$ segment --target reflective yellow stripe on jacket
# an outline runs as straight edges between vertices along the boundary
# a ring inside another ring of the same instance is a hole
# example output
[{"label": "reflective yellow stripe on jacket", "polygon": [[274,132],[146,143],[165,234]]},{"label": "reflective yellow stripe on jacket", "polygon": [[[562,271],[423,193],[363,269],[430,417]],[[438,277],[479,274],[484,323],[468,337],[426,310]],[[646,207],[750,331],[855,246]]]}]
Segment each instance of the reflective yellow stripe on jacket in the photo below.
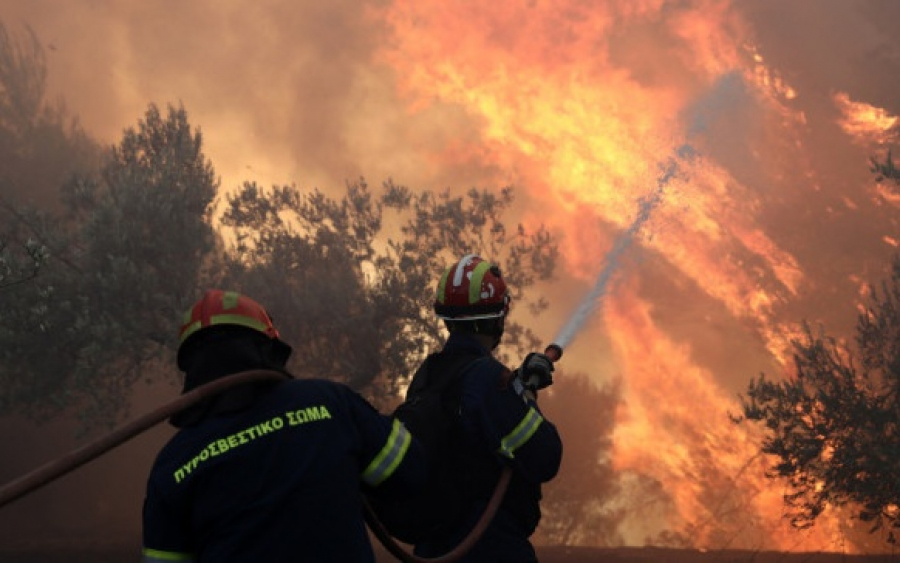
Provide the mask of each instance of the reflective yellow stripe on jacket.
[{"label": "reflective yellow stripe on jacket", "polygon": [[173,562],[190,563],[194,561],[192,554],[186,553],[174,552],[144,548],[142,552],[143,554],[143,563],[169,563]]},{"label": "reflective yellow stripe on jacket", "polygon": [[394,419],[391,433],[383,447],[362,474],[363,481],[371,486],[377,486],[394,473],[405,455],[411,443],[411,435],[402,423],[398,420]]},{"label": "reflective yellow stripe on jacket", "polygon": [[529,410],[517,426],[508,434],[502,438],[498,452],[505,457],[512,459],[516,450],[527,442],[537,430],[543,420],[539,412],[533,407],[529,407]]}]

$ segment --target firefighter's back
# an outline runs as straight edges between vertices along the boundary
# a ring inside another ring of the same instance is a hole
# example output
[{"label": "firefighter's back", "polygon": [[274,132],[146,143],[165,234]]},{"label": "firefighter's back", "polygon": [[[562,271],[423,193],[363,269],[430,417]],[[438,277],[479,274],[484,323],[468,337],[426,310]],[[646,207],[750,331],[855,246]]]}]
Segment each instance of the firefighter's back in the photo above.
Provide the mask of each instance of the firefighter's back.
[{"label": "firefighter's back", "polygon": [[161,452],[152,472],[150,484],[168,506],[167,514],[185,514],[185,520],[177,523],[193,537],[190,550],[198,561],[365,561],[373,558],[362,517],[359,499],[360,475],[366,464],[365,439],[356,421],[369,415],[367,406],[341,385],[319,380],[291,380],[277,385],[244,411],[210,418],[193,427],[182,429]]}]

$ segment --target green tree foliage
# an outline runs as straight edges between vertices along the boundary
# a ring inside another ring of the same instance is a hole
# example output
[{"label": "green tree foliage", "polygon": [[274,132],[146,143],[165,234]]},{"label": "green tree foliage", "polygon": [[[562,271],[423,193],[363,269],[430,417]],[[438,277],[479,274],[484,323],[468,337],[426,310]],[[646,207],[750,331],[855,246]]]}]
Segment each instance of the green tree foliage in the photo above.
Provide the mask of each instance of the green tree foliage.
[{"label": "green tree foliage", "polygon": [[170,108],[166,118],[152,105],[136,128],[127,129],[121,142],[109,150],[98,176],[76,176],[62,188],[63,212],[20,214],[32,235],[50,254],[38,277],[0,292],[0,306],[5,313],[0,319],[0,412],[19,410],[38,418],[50,416],[64,407],[78,407],[83,419],[112,421],[124,411],[132,385],[142,377],[161,352],[171,352],[177,320],[185,306],[205,283],[204,268],[212,264],[216,240],[209,216],[219,183],[201,149],[201,135],[191,130],[185,110]]},{"label": "green tree foliage", "polygon": [[[233,229],[237,240],[230,254],[229,279],[272,309],[283,335],[295,348],[295,371],[339,379],[381,401],[394,399],[418,362],[442,342],[442,329],[431,311],[435,280],[452,261],[474,251],[501,264],[519,304],[537,313],[547,305],[543,299],[528,300],[526,290],[537,281],[551,278],[558,250],[543,227],[530,234],[520,225],[514,233],[508,233],[501,219],[513,200],[510,187],[496,193],[472,189],[464,196],[411,191],[388,180],[376,194],[363,179],[348,185],[345,196],[335,200],[318,191],[304,192],[293,186],[266,190],[247,182],[237,194],[230,196],[222,224]],[[507,349],[520,353],[539,344],[533,333],[519,321],[508,323]]]},{"label": "green tree foliage", "polygon": [[806,326],[802,338],[793,341],[795,374],[791,379],[774,381],[761,375],[749,384],[746,397],[741,397],[743,418],[764,424],[765,435],[761,450],[775,459],[768,476],[786,481],[791,490],[784,496],[792,523],[799,528],[810,527],[827,506],[848,507],[863,521],[871,523],[873,531],[887,524],[893,528],[900,526],[900,402],[900,260],[899,256],[894,262],[890,280],[882,284],[881,292],[873,290],[870,302],[859,315],[856,334],[857,357],[841,342]]},{"label": "green tree foliage", "polygon": [[0,227],[0,290],[19,284],[25,283],[35,278],[48,257],[48,249],[33,237],[28,231],[28,223],[25,216],[29,211],[16,209],[11,203],[0,200],[0,208],[12,218]]}]

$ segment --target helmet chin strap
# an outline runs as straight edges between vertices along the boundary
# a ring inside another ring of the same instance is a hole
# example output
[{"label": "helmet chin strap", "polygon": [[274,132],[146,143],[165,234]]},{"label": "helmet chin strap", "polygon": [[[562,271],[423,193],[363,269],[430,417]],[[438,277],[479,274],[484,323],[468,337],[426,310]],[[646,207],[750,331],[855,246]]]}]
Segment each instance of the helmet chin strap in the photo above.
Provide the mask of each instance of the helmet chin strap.
[{"label": "helmet chin strap", "polygon": [[481,341],[483,345],[491,350],[496,349],[501,342],[505,327],[505,315],[489,319],[482,319],[470,321],[463,321],[445,320],[447,328],[450,332],[467,333],[477,336]]},{"label": "helmet chin strap", "polygon": [[476,321],[473,328],[473,333],[492,338],[490,339],[490,350],[493,350],[497,348],[501,342],[505,327],[505,317],[501,316],[493,320],[490,327],[491,330],[484,330],[485,326],[480,323],[484,321]]},{"label": "helmet chin strap", "polygon": [[494,338],[494,342],[492,348],[492,350],[498,347],[502,339],[504,333],[505,327],[505,316],[502,316],[497,319],[496,324],[497,330],[493,333]]}]

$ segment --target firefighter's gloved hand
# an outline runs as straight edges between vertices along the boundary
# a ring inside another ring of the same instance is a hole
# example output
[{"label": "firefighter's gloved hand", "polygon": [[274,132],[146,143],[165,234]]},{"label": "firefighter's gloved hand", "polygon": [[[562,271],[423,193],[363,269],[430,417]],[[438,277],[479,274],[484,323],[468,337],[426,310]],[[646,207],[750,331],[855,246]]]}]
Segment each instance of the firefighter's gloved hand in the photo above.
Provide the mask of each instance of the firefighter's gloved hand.
[{"label": "firefighter's gloved hand", "polygon": [[542,353],[532,352],[527,355],[517,372],[525,388],[533,392],[550,386],[553,382],[552,373],[555,369],[553,363],[548,356]]}]

